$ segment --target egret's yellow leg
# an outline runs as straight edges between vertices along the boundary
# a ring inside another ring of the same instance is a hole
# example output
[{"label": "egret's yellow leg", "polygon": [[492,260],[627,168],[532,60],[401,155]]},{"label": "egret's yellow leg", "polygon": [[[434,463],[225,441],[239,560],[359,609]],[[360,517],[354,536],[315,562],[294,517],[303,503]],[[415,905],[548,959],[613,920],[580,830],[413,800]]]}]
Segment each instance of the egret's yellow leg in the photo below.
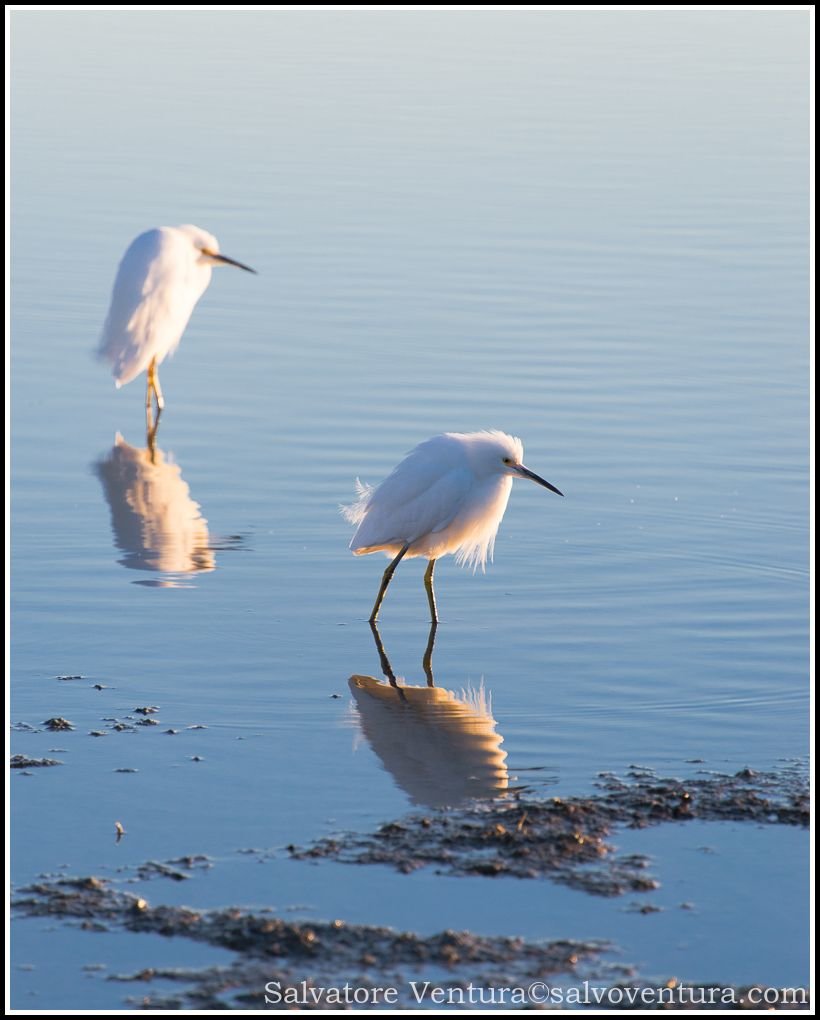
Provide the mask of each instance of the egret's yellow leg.
[{"label": "egret's yellow leg", "polygon": [[153,358],[148,369],[148,389],[147,402],[150,402],[150,395],[152,390],[156,397],[158,415],[164,408],[164,400],[159,382],[156,358]]},{"label": "egret's yellow leg", "polygon": [[393,559],[384,572],[381,583],[380,588],[369,619],[372,624],[377,620],[380,607],[386,592],[397,566],[408,550],[410,544],[405,544],[395,558]]},{"label": "egret's yellow leg", "polygon": [[[145,414],[146,420],[146,430],[147,436],[155,436],[159,419],[157,416],[156,424],[154,420],[152,394],[152,389],[150,380],[147,385],[146,392]],[[148,446],[151,445],[149,440]]]},{"label": "egret's yellow leg", "polygon": [[431,622],[435,624],[438,622],[437,610],[433,582],[434,567],[436,560],[431,559],[425,572],[424,579],[424,584],[428,599],[431,616]]}]

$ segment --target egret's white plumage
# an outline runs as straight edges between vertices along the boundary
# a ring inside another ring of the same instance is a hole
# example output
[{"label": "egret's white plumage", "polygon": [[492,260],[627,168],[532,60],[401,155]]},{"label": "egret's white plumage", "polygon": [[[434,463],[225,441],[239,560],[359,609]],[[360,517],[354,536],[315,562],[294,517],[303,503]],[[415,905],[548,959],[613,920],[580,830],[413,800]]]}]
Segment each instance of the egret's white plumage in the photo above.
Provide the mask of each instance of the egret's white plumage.
[{"label": "egret's white plumage", "polygon": [[511,475],[497,471],[505,455],[519,464],[523,456],[522,442],[497,430],[468,434],[448,433],[431,438],[415,447],[377,488],[357,484],[358,501],[344,510],[347,520],[359,526],[349,546],[356,556],[381,551],[393,556],[408,542],[406,557],[436,558],[447,553],[455,554],[458,562],[483,567],[492,556],[495,537],[509,498],[512,480]]},{"label": "egret's white plumage", "polygon": [[[149,374],[149,399],[157,367],[178,345],[195,306],[210,282],[213,265],[231,264],[252,272],[250,268],[220,254],[218,241],[213,235],[192,224],[176,227],[160,227],[146,231],[133,241],[120,262],[113,288],[110,305],[98,348],[98,356],[110,363],[118,389],[146,370]],[[157,383],[154,389],[160,410],[164,404]]]},{"label": "egret's white plumage", "polygon": [[381,600],[397,563],[404,557],[425,557],[431,562],[425,579],[433,620],[436,616],[432,585],[432,564],[444,554],[455,554],[458,562],[484,567],[488,558],[492,559],[495,538],[509,499],[513,476],[527,477],[560,494],[558,490],[522,465],[523,446],[520,440],[497,430],[471,433],[444,433],[417,445],[378,487],[369,487],[357,481],[357,501],[341,510],[349,521],[358,527],[349,546],[356,556],[381,551],[395,558],[386,572],[371,620],[376,618]]}]

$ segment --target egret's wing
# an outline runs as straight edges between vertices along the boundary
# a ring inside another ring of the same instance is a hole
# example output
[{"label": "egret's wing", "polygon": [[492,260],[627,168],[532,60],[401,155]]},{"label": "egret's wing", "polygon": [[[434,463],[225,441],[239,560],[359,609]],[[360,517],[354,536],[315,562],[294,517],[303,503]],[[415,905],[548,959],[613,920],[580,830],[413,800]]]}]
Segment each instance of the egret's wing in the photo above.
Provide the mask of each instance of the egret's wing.
[{"label": "egret's wing", "polygon": [[401,542],[412,542],[424,535],[441,531],[449,525],[465,503],[473,486],[474,479],[459,446],[445,441],[447,437],[434,437],[413,450],[385,481],[368,495],[362,518],[350,547],[355,551]]},{"label": "egret's wing", "polygon": [[177,346],[201,291],[191,285],[189,278],[190,261],[180,257],[180,243],[174,232],[165,228],[158,228],[145,232],[132,242],[120,263],[114,285],[108,314],[103,328],[98,355],[110,363],[118,386],[127,383],[148,367],[152,358],[159,356],[160,360]]}]

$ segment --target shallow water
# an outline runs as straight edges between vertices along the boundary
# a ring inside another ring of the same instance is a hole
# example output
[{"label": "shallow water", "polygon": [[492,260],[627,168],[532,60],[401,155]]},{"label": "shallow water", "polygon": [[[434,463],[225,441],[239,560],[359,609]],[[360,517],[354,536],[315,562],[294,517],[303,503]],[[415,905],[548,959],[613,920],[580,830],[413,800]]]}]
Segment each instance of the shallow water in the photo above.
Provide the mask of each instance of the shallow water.
[{"label": "shallow water", "polygon": [[[12,424],[12,723],[68,717],[74,733],[13,732],[11,750],[63,759],[65,766],[12,777],[15,882],[62,867],[82,874],[200,851],[223,862],[196,884],[201,903],[298,903],[309,889],[315,915],[358,914],[378,881],[393,904],[382,922],[518,931],[507,884],[480,883],[481,919],[467,905],[473,880],[372,875],[360,868],[277,866],[276,893],[236,850],[305,842],[340,828],[368,829],[422,801],[373,739],[347,684],[352,674],[383,676],[367,618],[385,561],[348,555],[349,528],[336,509],[351,498],[355,476],[378,482],[413,444],[439,431],[499,428],[524,438],[527,464],[562,489],[565,498],[516,482],[491,568],[474,576],[443,560],[436,573],[441,614],[432,664],[438,687],[487,692],[507,782],[569,794],[590,789],[597,773],[637,763],[680,775],[696,768],[766,768],[807,753],[807,52],[806,13],[126,13],[13,13]],[[130,238],[152,224],[199,222],[260,276],[219,270],[162,378],[167,403],[153,464],[146,454],[140,380],[118,392],[92,357],[117,262]],[[665,914],[663,939],[645,938],[652,920],[547,884],[535,895],[567,901],[573,932],[527,923],[528,934],[615,937],[651,974],[673,965],[690,979],[806,981],[803,905],[803,843],[781,832],[779,866],[759,879],[781,893],[775,903],[698,874],[715,911],[716,938],[683,938]],[[421,687],[428,630],[419,562],[400,567],[381,616],[381,637],[395,674]],[[116,733],[107,721],[156,704],[161,725]],[[723,935],[740,919],[759,933],[741,962]],[[666,834],[667,873],[692,871],[692,853]],[[750,835],[741,827],[724,828],[725,854],[740,853]],[[76,979],[64,1003],[80,1003],[84,976]]]}]

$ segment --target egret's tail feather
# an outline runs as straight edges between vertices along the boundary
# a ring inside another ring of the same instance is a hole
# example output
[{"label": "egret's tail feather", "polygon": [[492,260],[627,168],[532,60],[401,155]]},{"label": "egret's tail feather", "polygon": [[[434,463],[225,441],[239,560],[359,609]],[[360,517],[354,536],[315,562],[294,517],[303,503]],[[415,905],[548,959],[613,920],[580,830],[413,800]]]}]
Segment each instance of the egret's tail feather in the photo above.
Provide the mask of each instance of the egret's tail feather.
[{"label": "egret's tail feather", "polygon": [[495,722],[492,713],[492,697],[491,693],[485,689],[483,677],[478,687],[469,686],[461,689],[460,696],[461,701],[472,708],[477,715]]},{"label": "egret's tail feather", "polygon": [[361,522],[366,514],[372,495],[374,491],[374,487],[363,482],[357,477],[355,482],[356,498],[355,502],[349,505],[340,505],[339,510],[348,522],[357,525]]}]

